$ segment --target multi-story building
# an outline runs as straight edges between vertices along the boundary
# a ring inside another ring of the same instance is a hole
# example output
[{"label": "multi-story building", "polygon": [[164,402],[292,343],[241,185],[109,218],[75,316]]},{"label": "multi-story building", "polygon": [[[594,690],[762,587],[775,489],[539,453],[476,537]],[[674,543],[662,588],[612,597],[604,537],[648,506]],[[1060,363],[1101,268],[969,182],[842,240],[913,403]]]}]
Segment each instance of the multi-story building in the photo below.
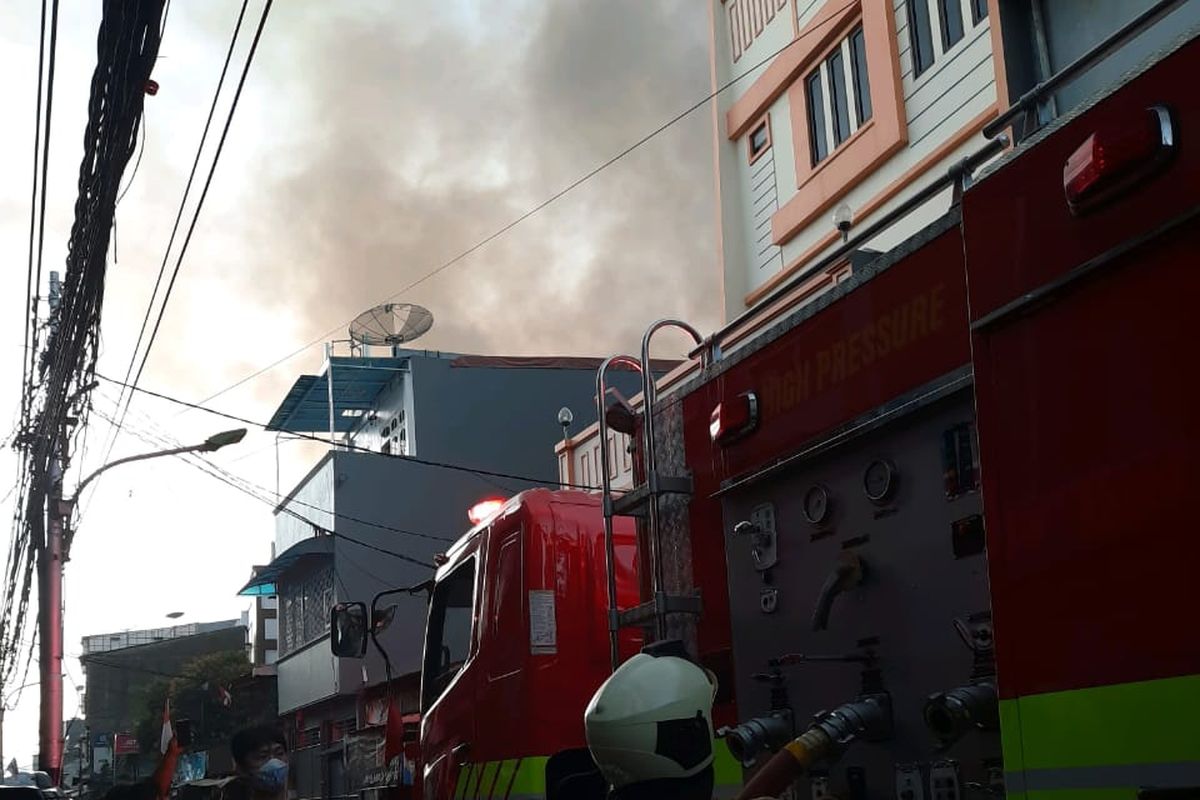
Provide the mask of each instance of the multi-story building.
[{"label": "multi-story building", "polygon": [[[723,267],[726,318],[732,319],[753,308],[780,284],[812,270],[811,279],[798,285],[791,301],[799,303],[845,278],[860,264],[904,240],[949,210],[951,190],[873,239],[868,252],[814,270],[822,256],[842,242],[837,222],[849,224],[848,233],[874,221],[916,193],[927,181],[984,144],[983,127],[1038,82],[1057,71],[1153,3],[1149,0],[708,0],[712,32],[711,65],[714,88],[730,85],[714,103],[714,129],[720,216],[718,246]],[[1057,94],[1040,111],[1042,116],[1062,114],[1129,67],[1154,44],[1145,40],[1144,46],[1116,56]],[[1163,42],[1200,18],[1195,2],[1189,3],[1145,36]]]},{"label": "multi-story building", "polygon": [[[728,352],[748,345],[785,314],[813,300],[948,212],[955,195],[950,187],[842,257],[830,258],[847,237],[884,217],[985,142],[983,128],[1030,90],[1155,4],[1151,0],[708,0],[714,150],[719,214],[716,245],[720,258],[726,322],[745,316],[745,324],[721,345]],[[1200,20],[1200,3],[1186,2],[1138,37],[1138,46],[1117,51],[1037,107],[1034,125],[1019,118],[1008,132],[1018,141],[1049,118],[1063,115]],[[597,429],[593,426],[558,444],[561,479],[595,472]],[[618,488],[629,483],[624,441],[616,434],[614,474]],[[693,361],[659,383],[662,394],[699,366]]]},{"label": "multi-story building", "polygon": [[[301,797],[338,796],[347,790],[342,751],[347,735],[384,721],[366,689],[384,682],[384,664],[373,647],[362,662],[332,657],[328,642],[330,606],[339,601],[370,602],[379,591],[422,584],[430,578],[434,557],[471,526],[467,511],[482,499],[511,496],[525,488],[558,481],[550,446],[562,436],[558,410],[567,405],[579,421],[593,419],[596,358],[507,358],[398,349],[386,357],[331,357],[323,374],[300,376],[273,416],[270,428],[291,433],[332,433],[333,446],[276,508],[275,558],[256,572],[242,594],[279,598],[277,678],[280,716],[294,743],[292,766]],[[404,712],[416,711],[426,605],[425,593],[389,596],[383,604],[398,606],[393,623],[379,638],[389,657]],[[637,375],[615,370],[611,382],[628,395],[637,389]]]}]

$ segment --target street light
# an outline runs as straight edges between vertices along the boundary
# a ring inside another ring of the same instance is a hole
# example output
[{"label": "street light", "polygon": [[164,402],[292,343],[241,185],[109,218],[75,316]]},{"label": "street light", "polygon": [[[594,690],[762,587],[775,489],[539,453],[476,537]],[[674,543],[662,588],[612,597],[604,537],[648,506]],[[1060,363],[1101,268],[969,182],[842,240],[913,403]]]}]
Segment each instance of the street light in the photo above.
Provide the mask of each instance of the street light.
[{"label": "street light", "polygon": [[129,456],[106,463],[79,482],[72,498],[64,499],[61,495],[61,481],[52,485],[47,502],[47,524],[45,540],[39,558],[39,629],[41,637],[42,658],[39,666],[42,676],[42,703],[39,727],[39,759],[55,783],[59,780],[62,752],[62,590],[62,566],[68,559],[73,536],[69,524],[76,502],[87,485],[108,469],[125,463],[194,452],[211,452],[241,441],[247,433],[245,428],[216,433],[202,443]]},{"label": "street light", "polygon": [[228,445],[240,442],[245,436],[248,431],[244,428],[240,428],[215,434],[199,444],[135,455],[115,460],[104,465],[89,475],[78,484],[74,496],[66,502],[68,513],[86,486],[93,480],[108,469],[123,464],[137,461],[166,456],[179,455],[191,452],[214,452]]}]

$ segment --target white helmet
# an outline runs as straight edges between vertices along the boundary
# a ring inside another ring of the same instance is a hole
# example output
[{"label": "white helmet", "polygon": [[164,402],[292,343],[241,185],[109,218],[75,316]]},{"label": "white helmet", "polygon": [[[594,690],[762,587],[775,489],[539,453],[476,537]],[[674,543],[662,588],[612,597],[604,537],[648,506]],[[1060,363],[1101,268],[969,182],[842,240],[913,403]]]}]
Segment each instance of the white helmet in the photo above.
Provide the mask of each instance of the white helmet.
[{"label": "white helmet", "polygon": [[584,713],[586,733],[590,753],[617,798],[635,793],[621,790],[649,783],[654,797],[667,797],[673,784],[700,786],[695,796],[711,797],[713,752],[711,710],[716,691],[715,677],[691,661],[675,655],[654,655],[643,652],[624,662],[596,692]]}]

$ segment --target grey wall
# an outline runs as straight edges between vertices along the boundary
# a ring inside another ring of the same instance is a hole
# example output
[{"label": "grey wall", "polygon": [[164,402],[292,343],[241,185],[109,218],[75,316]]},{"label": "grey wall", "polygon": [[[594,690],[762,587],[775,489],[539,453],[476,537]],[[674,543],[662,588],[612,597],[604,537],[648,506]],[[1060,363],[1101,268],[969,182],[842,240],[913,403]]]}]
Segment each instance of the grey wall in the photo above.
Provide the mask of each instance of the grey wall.
[{"label": "grey wall", "polygon": [[[1042,0],[1046,22],[1046,35],[1052,71],[1058,71],[1076,59],[1117,29],[1151,6],[1155,0]],[[1186,3],[1162,21],[1121,50],[1115,52],[1102,63],[1056,94],[1059,114],[1064,113],[1085,100],[1092,94],[1118,80],[1121,74],[1134,67],[1184,32],[1200,23],[1200,3]]]},{"label": "grey wall", "polygon": [[282,505],[296,513],[276,513],[275,553],[280,554],[301,540],[309,538],[314,534],[312,523],[326,529],[332,529],[334,523],[335,499],[334,470],[328,454],[320,460],[304,480],[297,485]]},{"label": "grey wall", "polygon": [[[574,412],[576,431],[595,420],[595,371],[591,369],[541,369],[450,366],[450,361],[414,359],[412,384],[415,397],[414,421],[420,457],[458,462],[557,482],[557,468],[553,445],[563,437],[556,415],[564,405]],[[628,397],[637,392],[638,382],[635,373],[613,370],[608,381]]]},{"label": "grey wall", "polygon": [[[337,529],[343,536],[335,541],[336,591],[339,600],[370,602],[375,593],[387,589],[415,585],[431,577],[431,569],[379,551],[391,551],[428,564],[469,528],[467,509],[484,496],[509,493],[476,475],[430,468],[407,461],[359,453],[338,453],[336,458],[338,477],[338,504],[342,514]],[[395,675],[419,669],[427,598],[423,595],[390,597],[384,601],[400,605],[394,624],[380,639],[392,659]],[[383,662],[372,647],[366,663],[370,684],[383,680]],[[361,674],[346,676],[353,686],[342,686],[343,691],[356,689]],[[410,535],[384,526],[441,538],[433,539]]]}]

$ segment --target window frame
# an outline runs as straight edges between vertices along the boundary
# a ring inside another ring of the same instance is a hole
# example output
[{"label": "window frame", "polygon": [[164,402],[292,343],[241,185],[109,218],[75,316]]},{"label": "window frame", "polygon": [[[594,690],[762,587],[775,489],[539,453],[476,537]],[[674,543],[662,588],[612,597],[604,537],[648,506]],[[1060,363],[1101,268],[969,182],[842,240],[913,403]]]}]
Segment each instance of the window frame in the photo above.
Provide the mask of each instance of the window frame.
[{"label": "window frame", "polygon": [[[773,140],[769,112],[761,117],[749,130],[746,136],[746,143],[748,159],[748,164],[752,165],[767,152],[772,148]],[[760,130],[765,132],[766,139],[761,148],[755,149],[754,144],[754,137]]]},{"label": "window frame", "polygon": [[[918,78],[935,65],[937,55],[934,48],[933,28],[929,5],[929,0],[905,0],[905,4],[908,34],[914,79]],[[919,38],[921,34],[926,35],[928,56],[926,61],[917,57],[923,52]],[[913,18],[918,9],[922,9],[923,16],[919,19]]]},{"label": "window frame", "polygon": [[[476,610],[478,602],[479,576],[479,556],[477,552],[472,552],[449,571],[444,579],[437,581],[430,599],[422,668],[421,707],[424,711],[439,702],[454,685],[470,664],[475,654],[478,620]],[[438,609],[439,591],[461,572],[470,569],[471,593],[470,607],[471,623],[468,635],[467,652],[464,659],[448,678],[443,672],[435,676],[432,666],[435,662],[440,664],[440,656],[445,630],[445,608],[450,606],[443,605],[440,619],[435,619]],[[436,650],[433,646],[436,629]]]},{"label": "window frame", "polygon": [[[961,0],[937,0],[938,21],[942,44],[942,51],[943,55],[964,40],[968,31],[963,13]],[[950,22],[957,20],[957,38],[951,41],[952,32]]]},{"label": "window frame", "polygon": [[977,26],[985,20],[989,18],[989,0],[970,0],[972,15],[972,25]]},{"label": "window frame", "polygon": [[828,159],[833,152],[829,147],[826,131],[823,68],[819,62],[815,69],[811,71],[803,78],[805,113],[809,135],[809,161],[814,169]]},{"label": "window frame", "polygon": [[[854,86],[855,104],[855,115],[859,129],[872,119],[873,109],[871,102],[871,88],[865,42],[865,33],[861,22],[847,38],[851,55],[850,63],[851,71],[851,80]],[[865,82],[859,72],[866,70]],[[861,53],[855,42],[856,38],[861,44]],[[866,91],[864,92],[864,82]]]}]

